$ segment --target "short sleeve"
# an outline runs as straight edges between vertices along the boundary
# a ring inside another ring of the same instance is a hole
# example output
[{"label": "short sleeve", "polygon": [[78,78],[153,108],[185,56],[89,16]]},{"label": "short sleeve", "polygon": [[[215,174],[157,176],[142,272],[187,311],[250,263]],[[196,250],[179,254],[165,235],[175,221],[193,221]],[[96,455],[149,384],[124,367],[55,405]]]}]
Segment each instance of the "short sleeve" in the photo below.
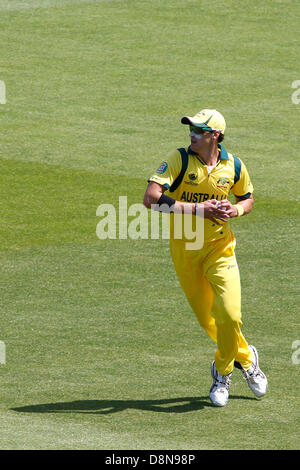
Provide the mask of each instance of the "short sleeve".
[{"label": "short sleeve", "polygon": [[239,159],[237,159],[237,163],[235,173],[236,171],[236,177],[237,179],[235,183],[231,188],[231,192],[238,198],[243,199],[247,199],[253,193],[253,189],[254,189],[252,184],[246,167],[243,162]]},{"label": "short sleeve", "polygon": [[153,181],[163,186],[167,189],[169,189],[174,181],[177,177],[181,171],[182,163],[180,152],[177,150],[172,153],[164,160],[156,171],[148,180],[148,182]]}]

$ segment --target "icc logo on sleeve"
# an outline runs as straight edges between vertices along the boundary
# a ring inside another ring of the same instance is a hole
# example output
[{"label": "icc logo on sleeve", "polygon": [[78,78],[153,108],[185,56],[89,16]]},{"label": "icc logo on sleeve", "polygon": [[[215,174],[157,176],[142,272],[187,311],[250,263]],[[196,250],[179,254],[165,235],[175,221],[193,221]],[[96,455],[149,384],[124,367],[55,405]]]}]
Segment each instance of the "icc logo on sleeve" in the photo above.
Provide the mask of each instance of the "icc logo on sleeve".
[{"label": "icc logo on sleeve", "polygon": [[167,162],[163,162],[158,169],[156,173],[161,174],[165,173],[166,169],[167,171],[168,166]]}]

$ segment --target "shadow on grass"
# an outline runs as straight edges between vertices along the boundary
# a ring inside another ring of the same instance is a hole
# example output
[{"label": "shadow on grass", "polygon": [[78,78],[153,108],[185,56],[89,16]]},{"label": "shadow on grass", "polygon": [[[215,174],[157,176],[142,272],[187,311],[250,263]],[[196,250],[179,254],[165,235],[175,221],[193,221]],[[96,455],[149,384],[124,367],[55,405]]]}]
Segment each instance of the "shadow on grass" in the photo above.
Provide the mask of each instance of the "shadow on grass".
[{"label": "shadow on grass", "polygon": [[[107,414],[115,413],[130,409],[149,411],[163,413],[182,413],[201,410],[207,407],[211,407],[215,408],[211,403],[207,397],[180,397],[176,398],[151,400],[83,400],[68,402],[64,402],[41,404],[12,408],[12,411],[34,413],[66,413]],[[245,400],[256,400],[255,398],[244,396],[231,396],[230,400],[234,399]]]}]

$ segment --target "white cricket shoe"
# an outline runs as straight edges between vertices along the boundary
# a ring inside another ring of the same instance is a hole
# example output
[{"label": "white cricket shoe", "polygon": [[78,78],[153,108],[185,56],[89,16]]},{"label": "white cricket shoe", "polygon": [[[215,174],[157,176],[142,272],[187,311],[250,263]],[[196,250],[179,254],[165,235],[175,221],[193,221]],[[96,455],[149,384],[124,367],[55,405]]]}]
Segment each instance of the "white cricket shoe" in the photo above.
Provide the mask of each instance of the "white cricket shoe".
[{"label": "white cricket shoe", "polygon": [[242,372],[246,381],[247,381],[248,385],[256,397],[261,397],[265,395],[267,391],[268,386],[268,382],[266,377],[264,373],[260,370],[259,366],[258,353],[255,347],[249,344],[249,348],[252,353],[253,359],[252,364],[248,370],[246,370],[242,367],[240,363],[235,362],[235,367],[239,368]]},{"label": "white cricket shoe", "polygon": [[226,405],[228,401],[229,395],[229,389],[231,382],[230,378],[232,374],[224,375],[219,374],[215,366],[215,361],[213,361],[211,367],[211,374],[213,379],[213,383],[209,393],[209,397],[212,403],[216,406],[222,407]]}]

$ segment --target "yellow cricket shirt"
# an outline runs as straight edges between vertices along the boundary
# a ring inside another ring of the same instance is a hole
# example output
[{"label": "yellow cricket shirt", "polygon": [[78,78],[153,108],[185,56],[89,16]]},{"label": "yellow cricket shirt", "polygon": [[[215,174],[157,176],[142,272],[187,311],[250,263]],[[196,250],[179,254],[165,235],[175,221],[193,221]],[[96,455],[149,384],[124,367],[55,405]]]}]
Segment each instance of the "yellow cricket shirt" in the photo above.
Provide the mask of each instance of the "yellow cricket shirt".
[{"label": "yellow cricket shirt", "polygon": [[[230,192],[240,199],[247,199],[253,191],[253,187],[245,165],[240,159],[227,152],[223,146],[219,144],[220,157],[217,164],[209,173],[206,165],[195,152],[192,151],[190,147],[186,148],[178,149],[170,154],[161,164],[155,174],[150,177],[148,181],[153,181],[167,188],[165,194],[179,201],[193,203],[197,202],[200,203],[211,199],[215,199],[220,201],[228,198]],[[223,222],[218,220],[223,226],[218,226],[208,219],[204,219],[204,238],[205,242],[213,241],[225,237],[230,229],[228,222]]]}]

